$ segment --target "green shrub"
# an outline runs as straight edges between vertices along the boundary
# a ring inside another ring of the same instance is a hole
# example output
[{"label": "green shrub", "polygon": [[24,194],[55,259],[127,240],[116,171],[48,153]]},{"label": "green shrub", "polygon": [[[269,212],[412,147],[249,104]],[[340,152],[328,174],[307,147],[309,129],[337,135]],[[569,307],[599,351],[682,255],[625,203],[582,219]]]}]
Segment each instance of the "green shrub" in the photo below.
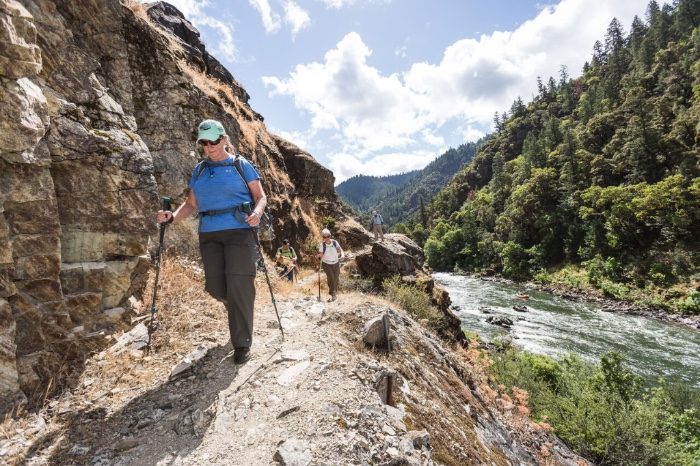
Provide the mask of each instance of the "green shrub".
[{"label": "green shrub", "polygon": [[700,292],[696,291],[692,291],[685,299],[679,301],[678,308],[683,312],[691,314],[700,314]]},{"label": "green shrub", "polygon": [[555,433],[577,452],[597,464],[612,465],[673,465],[684,466],[697,465],[700,459],[700,392],[686,385],[661,383],[653,388],[645,387],[640,378],[625,367],[622,357],[614,353],[605,354],[598,365],[587,364],[572,355],[559,361],[543,356],[511,350],[493,355],[494,362],[491,367],[497,383],[510,387],[518,387],[527,391],[532,415],[539,420],[544,420],[553,426]]},{"label": "green shrub", "polygon": [[331,230],[335,227],[336,223],[336,219],[332,216],[328,216],[323,218],[322,222],[324,226],[324,228]]},{"label": "green shrub", "polygon": [[608,279],[603,279],[598,282],[598,286],[601,290],[605,296],[612,297],[619,300],[625,300],[630,298],[630,289],[626,286],[620,283],[616,283]]},{"label": "green shrub", "polygon": [[401,281],[401,277],[396,276],[383,280],[382,285],[389,300],[393,301],[407,311],[416,320],[423,319],[427,319],[430,326],[437,329],[441,328],[444,319],[442,315],[436,307],[432,305],[430,296],[422,290],[412,285],[407,284]]}]

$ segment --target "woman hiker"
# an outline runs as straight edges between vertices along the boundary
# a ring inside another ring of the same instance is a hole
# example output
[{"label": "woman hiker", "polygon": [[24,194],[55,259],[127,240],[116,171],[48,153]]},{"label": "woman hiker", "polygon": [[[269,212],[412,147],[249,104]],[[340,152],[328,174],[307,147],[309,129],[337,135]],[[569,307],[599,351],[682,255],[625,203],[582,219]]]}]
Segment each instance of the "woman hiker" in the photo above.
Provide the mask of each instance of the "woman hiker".
[{"label": "woman hiker", "polygon": [[330,297],[327,302],[336,301],[339,282],[340,268],[339,260],[344,257],[344,253],[338,242],[334,239],[331,239],[331,232],[327,229],[322,229],[322,242],[319,246],[319,251],[318,258],[321,260],[323,269],[326,274]]},{"label": "woman hiker", "polygon": [[196,166],[189,183],[190,189],[186,201],[174,212],[160,210],[157,214],[157,223],[179,221],[199,211],[199,245],[204,266],[206,291],[226,306],[231,340],[234,350],[233,363],[242,364],[249,360],[252,341],[257,251],[254,227],[258,226],[267,203],[267,199],[260,182],[260,176],[250,162],[239,155],[235,166],[230,141],[221,122],[206,119],[198,125],[197,143],[201,145],[207,158]]}]

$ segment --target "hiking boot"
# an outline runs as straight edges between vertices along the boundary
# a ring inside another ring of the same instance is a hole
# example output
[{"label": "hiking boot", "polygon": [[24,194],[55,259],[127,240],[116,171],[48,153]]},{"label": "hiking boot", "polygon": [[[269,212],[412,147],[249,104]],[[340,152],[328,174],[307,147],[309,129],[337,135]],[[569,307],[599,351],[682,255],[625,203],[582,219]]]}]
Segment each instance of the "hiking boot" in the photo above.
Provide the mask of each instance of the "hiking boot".
[{"label": "hiking boot", "polygon": [[251,356],[250,355],[250,347],[240,347],[235,349],[233,359],[235,364],[243,364],[249,361]]}]

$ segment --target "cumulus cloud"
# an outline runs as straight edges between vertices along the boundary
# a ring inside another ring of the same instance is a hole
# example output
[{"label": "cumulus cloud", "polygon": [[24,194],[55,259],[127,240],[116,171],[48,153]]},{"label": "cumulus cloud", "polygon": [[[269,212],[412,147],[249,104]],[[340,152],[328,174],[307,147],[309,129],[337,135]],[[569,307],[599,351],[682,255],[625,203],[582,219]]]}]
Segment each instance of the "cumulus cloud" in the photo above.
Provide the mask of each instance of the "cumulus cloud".
[{"label": "cumulus cloud", "polygon": [[331,154],[330,159],[329,167],[333,172],[335,176],[337,184],[356,174],[371,174],[375,176],[391,175],[423,168],[429,163],[436,158],[437,154],[435,152],[422,150],[407,152],[395,152],[378,154],[369,159],[365,160],[358,158],[355,154],[342,152]]},{"label": "cumulus cloud", "polygon": [[340,9],[344,7],[345,6],[355,3],[355,0],[320,0],[327,8],[336,9]]},{"label": "cumulus cloud", "polygon": [[[465,140],[478,140],[490,126],[494,112],[508,109],[515,98],[522,96],[527,102],[536,91],[536,79],[539,75],[545,80],[565,65],[574,76],[590,56],[593,43],[602,38],[611,19],[616,17],[628,25],[635,13],[643,13],[647,0],[600,2],[593,0],[563,0],[555,5],[543,5],[535,17],[511,31],[499,31],[482,35],[477,39],[462,39],[447,47],[438,63],[416,62],[402,73],[384,74],[371,63],[372,50],[356,32],[350,32],[325,55],[322,63],[298,64],[287,77],[262,77],[271,95],[292,96],[296,107],[311,114],[311,132],[333,131],[342,148],[330,163],[340,177],[357,173],[390,173],[392,169],[402,171],[429,159],[425,152],[415,152],[426,145],[441,146],[437,132],[448,122],[456,122]],[[342,0],[322,0],[330,7],[340,8],[346,2]]]},{"label": "cumulus cloud", "polygon": [[474,142],[478,140],[487,134],[471,125],[467,125],[461,129],[461,133],[463,138],[465,142]]},{"label": "cumulus cloud", "polygon": [[183,14],[196,28],[201,30],[204,26],[216,30],[218,38],[214,46],[209,49],[210,54],[219,57],[223,57],[230,61],[237,62],[237,50],[234,37],[234,31],[231,25],[220,20],[211,15],[207,14],[206,10],[210,4],[210,0],[168,0],[168,2],[180,10]]},{"label": "cumulus cloud", "polygon": [[259,12],[265,30],[268,34],[277,32],[281,25],[281,20],[279,15],[273,11],[268,0],[249,0],[250,5],[254,7]]},{"label": "cumulus cloud", "polygon": [[291,30],[292,38],[295,38],[298,32],[308,27],[311,23],[310,17],[307,11],[302,8],[292,0],[289,0],[284,3],[285,21],[289,26]]},{"label": "cumulus cloud", "polygon": [[415,100],[414,94],[401,81],[398,75],[383,76],[379,70],[366,63],[371,52],[357,33],[349,33],[337,44],[336,48],[326,53],[324,64],[312,63],[308,65],[298,65],[287,79],[263,77],[264,84],[271,89],[271,94],[292,95],[297,107],[311,113],[311,127],[318,130],[332,129],[341,132],[345,151],[354,153],[361,157],[388,147],[399,148],[414,142],[413,135],[426,126],[418,106],[409,102]]}]

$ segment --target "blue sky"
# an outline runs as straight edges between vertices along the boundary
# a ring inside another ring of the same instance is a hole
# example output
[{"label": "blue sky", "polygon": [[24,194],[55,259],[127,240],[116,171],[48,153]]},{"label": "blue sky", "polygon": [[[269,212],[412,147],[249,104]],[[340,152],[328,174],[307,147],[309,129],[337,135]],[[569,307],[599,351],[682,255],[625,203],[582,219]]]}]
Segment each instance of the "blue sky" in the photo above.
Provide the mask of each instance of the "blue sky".
[{"label": "blue sky", "polygon": [[251,95],[250,105],[263,116],[269,130],[294,142],[334,172],[337,183],[357,174],[388,175],[421,168],[448,149],[491,132],[493,112],[507,110],[518,95],[529,102],[536,88],[536,77],[558,76],[561,65],[566,65],[572,78],[580,75],[582,64],[589,59],[594,41],[601,40],[612,17],[617,17],[627,30],[635,14],[643,18],[648,0],[563,0],[551,3],[517,0],[169,0],[197,27],[208,50],[222,62]]}]

